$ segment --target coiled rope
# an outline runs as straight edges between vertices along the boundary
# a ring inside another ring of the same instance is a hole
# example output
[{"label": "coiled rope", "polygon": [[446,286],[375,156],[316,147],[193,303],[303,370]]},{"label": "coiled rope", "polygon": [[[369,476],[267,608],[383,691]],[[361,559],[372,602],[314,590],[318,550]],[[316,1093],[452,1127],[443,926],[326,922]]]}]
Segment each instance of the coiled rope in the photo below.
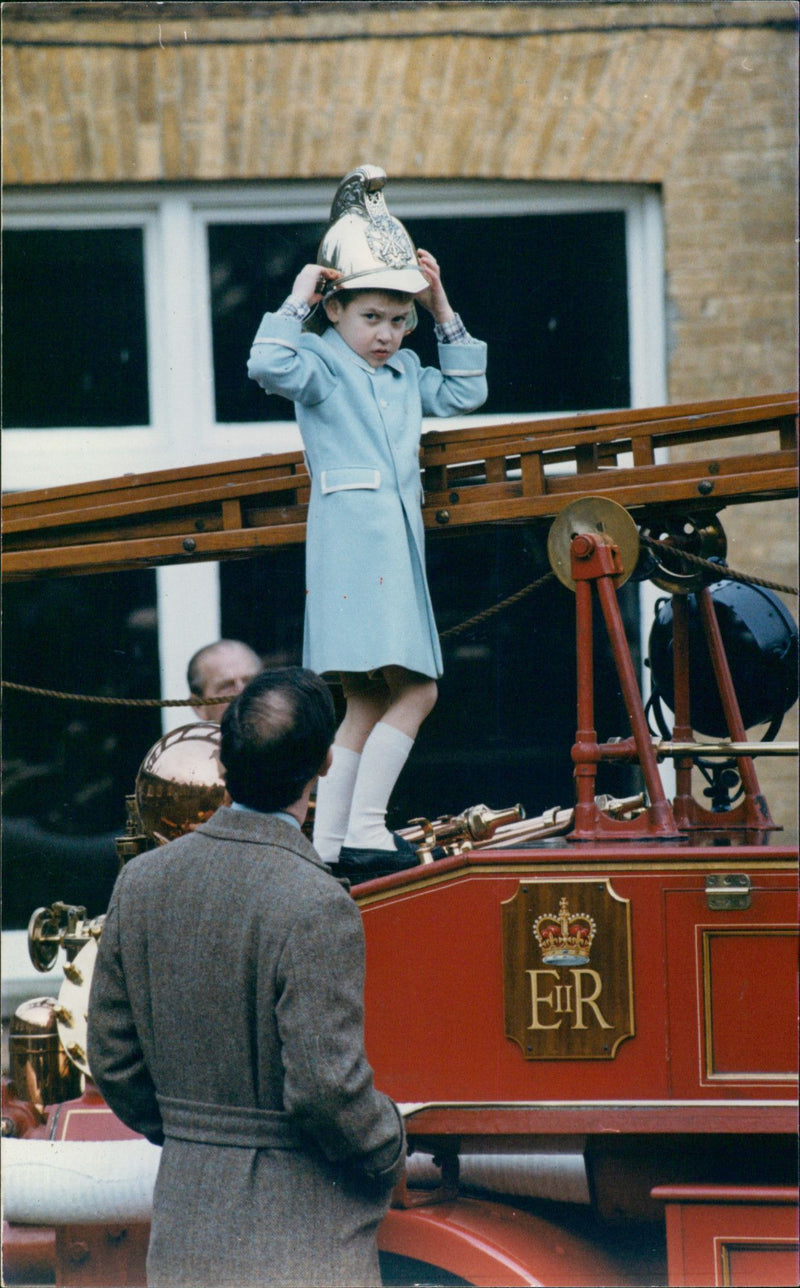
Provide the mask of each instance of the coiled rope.
[{"label": "coiled rope", "polygon": [[[163,708],[176,707],[200,708],[230,702],[232,698],[217,698],[207,701],[195,695],[182,699],[131,699],[73,694],[3,680],[0,685],[4,689],[58,700],[110,706]],[[692,566],[703,569],[715,580],[730,580],[797,596],[798,588],[754,577],[731,569],[726,566],[675,548],[668,543],[640,534],[642,545],[665,550],[674,557]],[[555,573],[551,571],[488,608],[441,633],[441,640],[452,638],[481,625],[499,613],[508,609],[539,589],[555,577]]]},{"label": "coiled rope", "polygon": [[679,550],[665,542],[640,533],[640,541],[644,546],[662,549],[691,565],[702,569],[710,573],[714,580],[728,580],[769,589],[798,597],[798,588],[762,579],[730,569],[726,565],[707,560],[686,551]]}]

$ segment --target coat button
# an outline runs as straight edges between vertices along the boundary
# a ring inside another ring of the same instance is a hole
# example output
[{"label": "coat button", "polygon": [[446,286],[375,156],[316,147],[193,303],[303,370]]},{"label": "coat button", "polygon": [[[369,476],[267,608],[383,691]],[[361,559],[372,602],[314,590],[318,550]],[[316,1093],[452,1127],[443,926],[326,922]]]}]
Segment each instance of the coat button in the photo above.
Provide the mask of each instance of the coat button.
[{"label": "coat button", "polygon": [[388,401],[384,399],[380,399],[380,404],[381,408],[385,408],[384,409],[388,407]]}]

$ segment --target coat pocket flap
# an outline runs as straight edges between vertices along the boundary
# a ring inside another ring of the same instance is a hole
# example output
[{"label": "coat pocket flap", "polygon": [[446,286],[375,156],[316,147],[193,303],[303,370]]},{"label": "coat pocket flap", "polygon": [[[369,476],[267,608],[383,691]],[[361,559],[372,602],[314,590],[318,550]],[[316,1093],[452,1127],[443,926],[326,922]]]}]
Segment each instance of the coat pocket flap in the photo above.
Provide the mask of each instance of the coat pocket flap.
[{"label": "coat pocket flap", "polygon": [[322,471],[320,476],[321,490],[323,494],[346,490],[379,490],[381,480],[380,471],[369,467],[342,467]]}]

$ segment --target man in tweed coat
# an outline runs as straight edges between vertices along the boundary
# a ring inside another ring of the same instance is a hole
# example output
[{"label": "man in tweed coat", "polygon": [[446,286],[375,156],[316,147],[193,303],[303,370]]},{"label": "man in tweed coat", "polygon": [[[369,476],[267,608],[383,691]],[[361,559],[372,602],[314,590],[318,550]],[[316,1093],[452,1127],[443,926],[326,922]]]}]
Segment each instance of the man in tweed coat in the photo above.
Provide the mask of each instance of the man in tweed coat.
[{"label": "man in tweed coat", "polygon": [[318,676],[299,667],[260,673],[230,706],[222,722],[221,757],[232,802],[187,836],[130,860],[119,877],[106,917],[93,980],[89,1012],[89,1062],[105,1100],[126,1124],[164,1147],[154,1197],[147,1281],[156,1288],[247,1288],[251,1285],[379,1285],[380,1281],[375,1233],[404,1165],[404,1132],[397,1106],[375,1088],[363,1045],[363,932],[358,908],[300,832],[313,783],[328,765],[336,721],[328,690]]}]

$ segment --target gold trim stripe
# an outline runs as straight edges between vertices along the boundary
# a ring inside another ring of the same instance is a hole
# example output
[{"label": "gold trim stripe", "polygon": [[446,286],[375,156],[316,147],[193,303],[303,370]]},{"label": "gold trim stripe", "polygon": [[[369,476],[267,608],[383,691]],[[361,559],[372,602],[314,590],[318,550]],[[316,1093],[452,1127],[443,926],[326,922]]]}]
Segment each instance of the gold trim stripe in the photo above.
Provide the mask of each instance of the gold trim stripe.
[{"label": "gold trim stripe", "polygon": [[[658,872],[665,876],[688,872],[760,872],[797,874],[798,862],[792,859],[754,860],[747,858],[734,860],[731,856],[726,860],[682,860],[677,862],[651,861],[610,861],[577,859],[569,863],[471,864],[428,876],[420,880],[406,880],[385,890],[360,894],[357,887],[351,893],[359,907],[366,907],[403,895],[419,892],[444,883],[467,879],[473,876],[523,877],[532,875],[569,874],[578,881],[586,873],[616,873],[635,877],[645,873]],[[415,874],[419,869],[410,869]]]}]

